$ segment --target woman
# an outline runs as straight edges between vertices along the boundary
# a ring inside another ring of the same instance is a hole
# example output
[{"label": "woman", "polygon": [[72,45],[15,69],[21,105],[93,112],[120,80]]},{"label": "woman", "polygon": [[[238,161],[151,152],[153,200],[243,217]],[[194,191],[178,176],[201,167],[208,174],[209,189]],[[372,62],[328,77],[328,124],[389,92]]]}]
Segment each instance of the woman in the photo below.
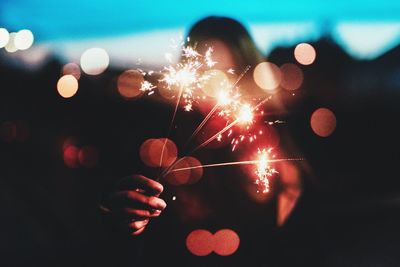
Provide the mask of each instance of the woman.
[{"label": "woman", "polygon": [[[237,260],[246,259],[247,263],[258,262],[267,262],[272,259],[264,259],[262,251],[274,251],[274,231],[276,224],[276,194],[272,193],[265,195],[256,193],[254,182],[242,178],[247,174],[235,168],[223,168],[213,170],[207,169],[207,175],[201,185],[195,187],[171,188],[168,196],[161,197],[164,187],[160,182],[142,175],[132,175],[121,180],[117,186],[109,196],[103,211],[118,224],[123,226],[131,236],[141,236],[151,220],[160,216],[167,205],[165,199],[175,200],[176,195],[178,201],[171,201],[176,208],[163,225],[163,230],[158,231],[160,227],[155,227],[145,233],[153,236],[156,241],[148,244],[150,248],[145,252],[161,256],[154,261],[163,262],[161,255],[168,257],[175,256],[175,260],[188,260],[188,253],[184,246],[184,239],[188,232],[196,227],[207,227],[212,233],[223,227],[233,228],[242,233],[242,239],[251,238],[252,242],[244,242],[241,246],[241,253],[236,253],[230,263],[237,264]],[[239,74],[247,70],[249,75],[244,75],[239,84],[241,94],[246,97],[252,97],[261,94],[262,90],[253,81],[252,69],[264,59],[244,26],[235,20],[224,17],[207,17],[197,22],[189,31],[187,44],[194,48],[201,54],[205,54],[209,47],[213,48],[213,59],[218,63],[212,68],[226,71],[232,68]],[[233,158],[229,148],[216,150],[211,153],[204,152],[207,162],[221,162],[238,159]],[[182,241],[166,242],[171,239],[180,239]],[[269,240],[262,247],[257,244]],[[184,235],[180,236],[177,232],[183,230]],[[172,223],[178,219],[181,223]],[[177,253],[166,253],[173,250]]]}]

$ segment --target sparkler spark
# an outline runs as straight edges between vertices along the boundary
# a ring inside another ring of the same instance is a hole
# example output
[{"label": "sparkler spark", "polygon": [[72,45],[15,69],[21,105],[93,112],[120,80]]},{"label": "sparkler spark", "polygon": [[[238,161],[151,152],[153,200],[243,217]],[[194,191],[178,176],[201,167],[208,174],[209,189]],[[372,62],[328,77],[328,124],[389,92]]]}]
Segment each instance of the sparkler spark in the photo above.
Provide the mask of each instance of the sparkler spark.
[{"label": "sparkler spark", "polygon": [[[256,104],[247,99],[246,102],[239,93],[238,83],[251,67],[247,66],[234,83],[224,82],[217,85],[216,95],[214,95],[216,103],[214,106],[194,131],[187,142],[186,145],[192,140],[213,116],[217,116],[224,119],[226,123],[224,127],[205,141],[193,149],[187,156],[191,154],[215,140],[220,141],[224,138],[231,138],[232,152],[243,142],[247,140],[251,143],[256,141],[258,136],[263,135],[263,130],[256,129],[259,116],[265,114],[260,108],[264,103],[271,99],[271,96],[266,97]],[[217,62],[212,59],[213,50],[211,46],[204,55],[200,54],[193,47],[185,46],[182,41],[179,45],[181,49],[182,59],[179,63],[172,64],[172,54],[166,54],[165,57],[170,64],[161,71],[161,77],[158,81],[166,85],[158,90],[169,90],[178,92],[174,110],[167,136],[169,136],[174,123],[178,108],[182,101],[184,105],[183,109],[188,112],[193,110],[200,101],[206,101],[210,98],[205,96],[202,87],[205,83],[213,75],[203,70],[212,68]],[[270,159],[271,149],[258,149],[258,158],[254,160],[219,163],[195,166],[184,168],[174,168],[184,157],[178,159],[171,165],[167,168],[163,170],[158,179],[172,172],[202,168],[206,168],[224,166],[252,164],[256,166],[254,173],[256,176],[255,183],[259,186],[261,193],[266,193],[270,191],[270,184],[269,179],[277,172],[270,164],[274,162],[293,160],[303,160],[301,159]],[[148,93],[148,95],[153,94],[155,86],[147,81],[142,82],[140,90]],[[268,121],[263,122],[270,125],[284,122],[277,120],[272,122]],[[166,142],[164,142],[161,153],[162,160]],[[227,73],[234,74],[234,69],[229,69]]]},{"label": "sparkler spark", "polygon": [[263,193],[265,193],[269,192],[270,188],[269,181],[269,177],[274,176],[272,175],[278,172],[275,169],[271,167],[269,163],[271,162],[268,157],[271,151],[271,149],[265,150],[267,149],[260,150],[259,148],[258,152],[257,169],[255,172],[257,176],[256,182],[255,183],[261,187]]},{"label": "sparkler spark", "polygon": [[269,178],[278,172],[269,164],[274,163],[288,161],[301,161],[305,159],[301,158],[295,158],[273,159],[269,159],[269,155],[273,149],[258,149],[258,159],[256,160],[239,161],[218,163],[211,164],[199,165],[189,167],[177,168],[173,168],[175,164],[169,168],[167,172],[164,173],[164,177],[170,173],[201,168],[210,168],[227,166],[242,165],[256,165],[256,169],[255,174],[257,175],[257,179],[255,182],[261,189],[261,193],[268,193],[270,189]]}]

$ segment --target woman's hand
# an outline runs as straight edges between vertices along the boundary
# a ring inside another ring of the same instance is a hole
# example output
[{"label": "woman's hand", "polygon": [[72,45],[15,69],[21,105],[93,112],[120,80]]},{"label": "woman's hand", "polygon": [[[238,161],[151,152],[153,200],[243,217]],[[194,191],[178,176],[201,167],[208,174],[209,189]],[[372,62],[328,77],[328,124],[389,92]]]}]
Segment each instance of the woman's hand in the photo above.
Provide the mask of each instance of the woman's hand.
[{"label": "woman's hand", "polygon": [[109,204],[107,208],[103,208],[103,210],[113,217],[120,225],[121,223],[124,229],[128,228],[131,235],[137,235],[143,232],[149,222],[150,218],[158,217],[165,208],[167,203],[159,197],[163,190],[163,186],[158,182],[141,175],[132,175],[121,180],[115,191],[111,193],[109,200]]}]

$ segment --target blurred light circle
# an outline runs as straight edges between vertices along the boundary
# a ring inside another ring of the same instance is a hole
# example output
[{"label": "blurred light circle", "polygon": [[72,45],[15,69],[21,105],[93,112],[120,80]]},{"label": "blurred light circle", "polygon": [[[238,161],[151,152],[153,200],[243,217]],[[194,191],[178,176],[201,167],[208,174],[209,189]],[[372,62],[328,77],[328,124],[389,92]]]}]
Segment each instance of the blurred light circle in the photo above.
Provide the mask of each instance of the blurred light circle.
[{"label": "blurred light circle", "polygon": [[79,150],[77,147],[73,146],[69,146],[64,150],[63,155],[63,159],[66,166],[70,168],[76,168],[79,166],[78,157]]},{"label": "blurred light circle", "polygon": [[6,46],[9,41],[10,37],[10,35],[6,28],[0,28],[0,48],[2,48]]},{"label": "blurred light circle", "polygon": [[10,142],[14,140],[16,138],[17,134],[17,128],[15,124],[11,122],[7,121],[5,123],[4,121],[0,127],[0,138],[5,142]]},{"label": "blurred light circle", "polygon": [[83,53],[80,59],[80,64],[83,71],[87,74],[92,75],[96,75],[100,74],[105,71],[109,64],[109,57],[107,53],[104,49],[100,48],[90,48]]},{"label": "blurred light circle", "polygon": [[18,49],[15,44],[15,38],[16,34],[17,33],[13,32],[9,34],[9,40],[5,47],[5,50],[10,53],[16,52]]},{"label": "blurred light circle", "polygon": [[316,57],[316,52],[313,46],[307,43],[300,43],[295,47],[294,54],[295,58],[300,64],[304,65],[308,65],[312,64],[315,61]]},{"label": "blurred light circle", "polygon": [[15,37],[15,38],[14,42],[17,49],[21,50],[25,50],[31,47],[33,43],[34,39],[34,37],[31,31],[26,29],[25,29],[18,31]]},{"label": "blurred light circle", "polygon": [[[172,140],[164,138],[159,139],[149,139],[144,142],[141,146],[139,152],[142,162],[146,165],[150,167],[167,167],[171,165],[175,161],[177,157],[177,148],[175,144]],[[162,154],[162,160],[160,159]]]},{"label": "blurred light circle", "polygon": [[213,250],[214,248],[214,242],[212,233],[206,230],[200,229],[198,229],[193,231],[187,236],[186,241],[186,246],[189,251],[193,254],[197,256],[206,256],[210,254]]},{"label": "blurred light circle", "polygon": [[205,77],[209,77],[203,81],[201,85],[201,87],[204,93],[209,96],[213,97],[217,97],[220,91],[224,89],[229,87],[229,80],[227,76],[223,71],[215,69],[211,69],[213,70],[208,70],[204,72]]},{"label": "blurred light circle", "polygon": [[[193,184],[199,181],[203,175],[203,167],[200,166],[202,165],[201,163],[197,158],[191,157],[185,157],[189,167],[192,167],[193,169],[190,170],[190,174],[189,179],[187,183],[189,184]],[[193,168],[194,166],[195,168]]]},{"label": "blurred light circle", "polygon": [[81,73],[79,65],[75,63],[68,63],[63,66],[62,74],[65,75],[72,75],[78,80],[80,79]]},{"label": "blurred light circle", "polygon": [[235,231],[228,229],[223,229],[221,230],[220,230],[214,234],[214,252],[219,255],[222,256],[227,256],[231,255],[236,252],[239,247],[240,241],[240,239],[238,235]]},{"label": "blurred light circle", "polygon": [[312,115],[310,121],[311,127],[315,134],[322,137],[327,137],[332,134],[336,127],[336,117],[334,113],[330,110],[326,108],[320,108],[316,110],[315,110]]},{"label": "blurred light circle", "polygon": [[302,85],[304,77],[303,76],[303,72],[297,65],[289,63],[287,63],[282,65],[280,69],[281,69],[282,76],[281,85],[284,89],[290,90],[294,90],[298,89]]},{"label": "blurred light circle", "polygon": [[158,91],[159,94],[164,98],[168,100],[171,100],[176,98],[178,94],[178,91],[176,90],[171,89],[165,81],[158,81],[157,87]]},{"label": "blurred light circle", "polygon": [[118,91],[121,95],[122,96],[126,98],[133,98],[138,96],[142,94],[144,92],[140,90],[143,82],[144,82],[144,78],[143,76],[139,71],[135,70],[127,70],[122,73],[118,78],[117,83]]},{"label": "blurred light circle", "polygon": [[79,153],[78,158],[81,165],[86,167],[89,168],[96,166],[99,157],[98,152],[96,148],[92,146],[84,146],[83,148],[79,150]]},{"label": "blurred light circle", "polygon": [[262,62],[257,65],[254,70],[253,75],[254,80],[258,86],[264,90],[273,90],[277,88],[280,84],[282,76],[280,69],[274,64],[270,62]]},{"label": "blurred light circle", "polygon": [[[199,160],[193,157],[185,157],[178,160],[178,161],[172,169],[172,171],[164,178],[168,183],[174,185],[193,184],[199,181],[203,174],[203,169]],[[184,169],[186,168],[192,168],[190,169]],[[178,170],[182,168],[184,170]]]},{"label": "blurred light circle", "polygon": [[278,196],[277,211],[277,222],[278,226],[282,226],[288,218],[294,208],[301,193],[301,184],[300,175],[299,171],[293,163],[284,161],[279,164],[278,172],[280,173],[281,186],[282,190],[281,189]]},{"label": "blurred light circle", "polygon": [[[189,179],[190,179],[191,171],[190,169],[186,169],[184,168],[189,168],[189,162],[184,159],[186,158],[182,158],[177,162],[173,168],[173,170],[166,175],[165,179],[169,184],[178,186],[179,185],[183,185],[187,183],[188,183]],[[178,170],[181,169],[183,170]]]},{"label": "blurred light circle", "polygon": [[76,78],[72,75],[64,75],[58,80],[57,84],[57,88],[58,92],[61,96],[65,98],[69,98],[75,95],[78,89],[78,82]]}]

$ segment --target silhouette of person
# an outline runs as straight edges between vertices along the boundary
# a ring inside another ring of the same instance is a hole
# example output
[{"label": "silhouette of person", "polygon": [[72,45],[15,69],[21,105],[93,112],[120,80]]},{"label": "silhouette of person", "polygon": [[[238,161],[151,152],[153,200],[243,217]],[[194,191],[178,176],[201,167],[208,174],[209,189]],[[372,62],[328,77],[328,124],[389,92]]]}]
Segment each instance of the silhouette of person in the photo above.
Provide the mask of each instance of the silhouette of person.
[{"label": "silhouette of person", "polygon": [[[191,260],[197,264],[207,264],[203,261],[197,262],[198,258],[191,258],[185,247],[185,239],[189,231],[198,228],[208,228],[211,232],[224,228],[233,228],[240,233],[243,243],[239,252],[233,255],[229,262],[234,265],[239,262],[256,263],[267,261],[273,261],[273,254],[276,235],[275,230],[277,225],[276,208],[277,192],[280,186],[278,181],[272,181],[272,189],[270,193],[265,195],[257,193],[252,180],[242,178],[247,175],[245,170],[228,169],[208,170],[200,185],[184,186],[172,186],[156,180],[149,175],[135,174],[121,179],[113,189],[107,195],[101,207],[107,218],[111,218],[112,224],[122,226],[127,234],[142,242],[138,245],[142,254],[137,261],[143,260],[143,263],[148,263],[152,254],[159,255],[152,262],[163,262],[163,259],[173,259],[177,262],[181,261],[188,265]],[[216,62],[215,69],[224,70],[235,69],[240,73],[249,66],[253,68],[263,61],[263,57],[256,46],[245,27],[237,21],[226,17],[207,17],[195,23],[189,31],[187,45],[195,48],[201,55],[210,47],[214,48],[213,58]],[[199,159],[209,162],[221,162],[229,160],[237,160],[230,152],[230,148],[222,148],[211,152],[203,151],[198,155]],[[245,75],[240,82],[240,93],[245,97],[253,97],[261,94],[262,90],[255,84],[251,75]],[[150,221],[163,214],[165,209],[165,215],[162,223],[155,221],[151,230],[145,231]],[[262,251],[269,251],[271,255],[269,259],[262,257]],[[148,238],[154,241],[142,241]],[[165,193],[163,187],[168,187]],[[186,123],[191,123],[189,118]],[[264,243],[261,247],[257,244]],[[176,198],[176,201],[168,201]]]}]

